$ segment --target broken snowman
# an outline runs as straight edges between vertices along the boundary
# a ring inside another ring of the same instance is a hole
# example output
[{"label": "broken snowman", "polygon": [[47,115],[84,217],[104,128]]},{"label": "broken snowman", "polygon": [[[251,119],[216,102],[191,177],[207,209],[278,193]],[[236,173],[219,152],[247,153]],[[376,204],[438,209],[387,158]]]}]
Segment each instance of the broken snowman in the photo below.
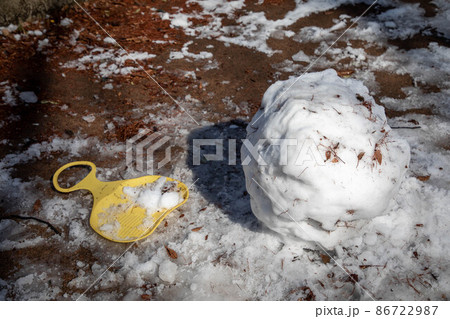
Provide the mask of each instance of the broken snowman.
[{"label": "broken snowman", "polygon": [[241,154],[247,189],[251,197],[251,206],[254,214],[269,228],[285,236],[318,243],[329,250],[347,238],[357,236],[359,227],[368,220],[387,213],[388,204],[398,190],[410,160],[410,149],[408,143],[399,137],[388,125],[383,107],[376,103],[365,86],[360,81],[340,78],[334,70],[326,70],[322,72],[305,74],[298,78],[276,82],[264,94],[261,107],[247,127],[247,140],[242,147]]}]

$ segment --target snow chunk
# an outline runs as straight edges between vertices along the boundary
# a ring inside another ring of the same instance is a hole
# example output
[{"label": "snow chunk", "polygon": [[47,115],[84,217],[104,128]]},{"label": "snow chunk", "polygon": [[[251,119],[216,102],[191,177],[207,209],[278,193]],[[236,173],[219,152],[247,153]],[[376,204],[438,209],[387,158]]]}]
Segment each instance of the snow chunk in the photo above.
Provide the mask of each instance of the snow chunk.
[{"label": "snow chunk", "polygon": [[18,28],[18,26],[16,25],[11,24],[6,28],[9,32],[13,32],[17,30]]},{"label": "snow chunk", "polygon": [[43,34],[43,32],[39,30],[29,30],[27,33],[32,36],[34,35],[35,36],[42,36]]},{"label": "snow chunk", "polygon": [[169,60],[171,60],[182,59],[186,57],[188,58],[192,58],[196,60],[206,59],[210,59],[214,56],[213,55],[212,53],[206,51],[202,51],[197,54],[189,52],[188,47],[194,42],[192,41],[187,41],[183,46],[181,50],[181,52],[170,52]]},{"label": "snow chunk", "polygon": [[46,47],[50,45],[49,40],[50,39],[46,38],[42,40],[39,40],[38,42],[38,46],[37,51],[41,51]]},{"label": "snow chunk", "polygon": [[13,241],[6,239],[3,240],[0,244],[0,251],[7,251],[16,249],[20,249],[24,248],[33,247],[44,242],[44,239],[41,237],[35,237],[37,238],[23,240],[19,241]]},{"label": "snow chunk", "polygon": [[164,281],[169,283],[173,283],[175,280],[176,275],[178,267],[176,264],[168,260],[165,261],[160,264],[159,269],[159,278]]},{"label": "snow chunk", "polygon": [[180,27],[185,28],[189,27],[192,23],[189,21],[187,16],[183,14],[175,14],[173,18],[171,20],[171,26],[174,27]]},{"label": "snow chunk", "polygon": [[94,115],[90,114],[90,115],[83,116],[82,119],[87,122],[90,123],[94,122],[96,118]]},{"label": "snow chunk", "polygon": [[376,18],[385,23],[383,24],[387,27],[386,32],[390,38],[395,38],[406,39],[411,37],[419,32],[426,25],[426,21],[423,16],[425,10],[421,8],[419,2],[414,4],[408,4],[392,9],[386,11],[378,15]]},{"label": "snow chunk", "polygon": [[[292,235],[308,241],[315,241],[328,248],[334,247],[347,235],[356,236],[363,221],[384,214],[390,200],[396,193],[410,160],[409,144],[397,136],[386,123],[384,108],[376,103],[362,83],[353,79],[341,79],[333,69],[320,72],[307,74],[299,78],[276,82],[268,89],[263,98],[262,105],[247,128],[247,137],[252,146],[248,147],[244,144],[241,151],[248,192],[251,196],[251,205],[255,216],[273,230],[285,235]],[[354,222],[349,229],[348,222]]]},{"label": "snow chunk", "polygon": [[450,18],[450,4],[448,1],[444,0],[435,0],[433,1],[437,8],[439,8],[439,9],[435,17],[431,18],[431,23],[430,23],[432,27],[436,28],[437,31],[443,34],[446,38],[450,38],[450,25],[448,22]]},{"label": "snow chunk", "polygon": [[169,59],[172,60],[180,59],[184,58],[184,54],[181,52],[170,52],[170,56]]},{"label": "snow chunk", "polygon": [[[153,214],[165,210],[172,209],[183,201],[183,197],[178,187],[176,182],[169,181],[165,178],[159,178],[156,182],[137,187],[123,187],[123,193],[128,197],[128,203],[123,205],[114,205],[108,208],[106,212],[99,215],[99,229],[108,236],[114,239],[124,239],[118,235],[122,227],[117,219],[119,215],[126,211],[127,207],[138,206],[145,209],[146,216],[139,227],[143,234],[153,226],[155,222]],[[139,237],[134,238],[128,237],[128,239],[135,239]]]},{"label": "snow chunk", "polygon": [[143,207],[147,210],[147,214],[152,214],[163,209],[169,209],[178,205],[183,199],[179,190],[176,185],[176,182],[166,181],[166,178],[159,178],[156,182],[138,187],[124,187],[123,192],[130,197],[131,200],[140,206]]},{"label": "snow chunk", "polygon": [[16,97],[17,93],[16,84],[8,85],[10,83],[7,81],[0,83],[0,86],[2,86],[3,94],[2,99],[5,104],[13,106],[17,105]]},{"label": "snow chunk", "polygon": [[28,275],[20,278],[16,281],[16,285],[20,287],[22,287],[26,285],[31,285],[33,283],[34,275],[35,274],[30,274]]},{"label": "snow chunk", "polygon": [[26,103],[35,103],[39,100],[38,99],[36,95],[33,91],[24,91],[26,92],[22,92],[19,94],[19,98]]},{"label": "snow chunk", "polygon": [[156,274],[157,268],[157,264],[151,260],[148,261],[144,263],[136,265],[136,270],[140,275],[146,279],[150,279],[152,276]]},{"label": "snow chunk", "polygon": [[66,27],[73,23],[73,20],[72,20],[68,18],[65,18],[61,20],[60,25],[64,27]]},{"label": "snow chunk", "polygon": [[300,50],[299,52],[292,56],[293,61],[304,62],[310,62],[310,60],[309,56],[304,53],[304,52]]},{"label": "snow chunk", "polygon": [[103,41],[106,43],[113,44],[117,43],[116,42],[113,38],[109,37],[105,37]]}]

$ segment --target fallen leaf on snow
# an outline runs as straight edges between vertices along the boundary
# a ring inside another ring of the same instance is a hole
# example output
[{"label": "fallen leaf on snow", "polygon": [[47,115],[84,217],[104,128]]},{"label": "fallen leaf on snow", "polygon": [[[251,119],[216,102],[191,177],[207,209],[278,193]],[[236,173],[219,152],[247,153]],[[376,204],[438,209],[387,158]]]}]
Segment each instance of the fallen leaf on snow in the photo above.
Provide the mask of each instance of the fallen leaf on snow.
[{"label": "fallen leaf on snow", "polygon": [[338,76],[343,77],[347,77],[351,76],[354,72],[354,70],[341,70],[343,71],[339,71],[337,72]]},{"label": "fallen leaf on snow", "polygon": [[151,300],[151,295],[147,294],[142,294],[141,297],[143,300]]},{"label": "fallen leaf on snow", "polygon": [[42,205],[40,199],[37,199],[34,204],[33,207],[32,211],[34,212],[32,213],[35,213],[39,211],[42,207]]},{"label": "fallen leaf on snow", "polygon": [[331,259],[330,256],[329,256],[325,254],[321,254],[321,258],[323,263],[325,264],[329,263]]},{"label": "fallen leaf on snow", "polygon": [[377,150],[375,150],[374,155],[374,159],[376,159],[380,165],[382,162],[382,155],[380,150],[378,148]]},{"label": "fallen leaf on snow", "polygon": [[172,249],[167,246],[165,246],[168,256],[172,259],[177,259],[178,257],[177,253]]},{"label": "fallen leaf on snow", "polygon": [[357,157],[358,159],[359,162],[365,154],[365,152],[360,152]]},{"label": "fallen leaf on snow", "polygon": [[424,182],[424,181],[428,181],[429,180],[431,175],[428,175],[424,176],[416,176],[417,179]]}]

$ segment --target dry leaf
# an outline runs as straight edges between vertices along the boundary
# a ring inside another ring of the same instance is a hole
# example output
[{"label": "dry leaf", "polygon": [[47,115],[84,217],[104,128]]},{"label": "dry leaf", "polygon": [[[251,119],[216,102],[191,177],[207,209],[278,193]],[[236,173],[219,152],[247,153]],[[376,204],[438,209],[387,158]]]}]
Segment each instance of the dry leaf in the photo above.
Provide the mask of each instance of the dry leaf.
[{"label": "dry leaf", "polygon": [[330,256],[329,256],[325,254],[321,254],[321,258],[323,263],[325,264],[329,263],[331,259]]},{"label": "dry leaf", "polygon": [[199,227],[197,227],[192,229],[191,231],[196,232],[197,232],[202,229],[203,226]]},{"label": "dry leaf", "polygon": [[326,154],[326,160],[329,160],[331,156],[331,151],[327,150],[329,151],[326,151],[325,156]]},{"label": "dry leaf", "polygon": [[205,240],[208,240],[208,235],[206,235],[205,238]]},{"label": "dry leaf", "polygon": [[339,71],[337,72],[338,76],[343,77],[348,77],[354,73],[354,70],[341,70],[343,71]]},{"label": "dry leaf", "polygon": [[33,207],[32,211],[34,212],[32,213],[35,213],[39,211],[42,207],[42,205],[40,199],[37,199],[34,204]]},{"label": "dry leaf", "polygon": [[360,152],[357,157],[358,159],[359,162],[365,154],[365,152]]},{"label": "dry leaf", "polygon": [[3,35],[7,37],[10,37],[11,33],[10,32],[7,28],[4,28],[1,30]]},{"label": "dry leaf", "polygon": [[356,168],[358,168],[359,164],[360,161],[365,154],[365,152],[360,152],[357,157],[358,159]]},{"label": "dry leaf", "polygon": [[142,294],[141,297],[143,300],[151,300],[151,295],[147,294]]},{"label": "dry leaf", "polygon": [[416,176],[417,179],[424,182],[424,181],[428,181],[430,179],[430,175],[425,175],[427,176]]},{"label": "dry leaf", "polygon": [[333,158],[332,163],[336,163],[340,161],[336,158]]},{"label": "dry leaf", "polygon": [[179,217],[180,218],[182,218],[186,215],[183,214],[182,213]]},{"label": "dry leaf", "polygon": [[167,253],[171,259],[177,259],[178,257],[177,253],[172,249],[166,246],[165,246]]},{"label": "dry leaf", "polygon": [[304,298],[298,298],[303,300],[306,301],[315,301],[316,299],[316,297],[312,290],[308,287],[306,288],[308,289],[303,289],[304,293],[306,293],[306,297]]},{"label": "dry leaf", "polygon": [[344,281],[348,282],[352,282],[354,283],[359,282],[359,276],[356,274],[350,274],[348,278]]},{"label": "dry leaf", "polygon": [[362,269],[366,269],[372,266],[370,265],[359,265],[359,268]]},{"label": "dry leaf", "polygon": [[325,288],[325,286],[319,279],[318,282],[322,288]]},{"label": "dry leaf", "polygon": [[347,213],[351,215],[352,215],[356,212],[353,210],[347,210]]},{"label": "dry leaf", "polygon": [[374,159],[376,159],[380,165],[382,162],[382,155],[380,150],[378,149],[376,150],[375,151],[374,155]]}]

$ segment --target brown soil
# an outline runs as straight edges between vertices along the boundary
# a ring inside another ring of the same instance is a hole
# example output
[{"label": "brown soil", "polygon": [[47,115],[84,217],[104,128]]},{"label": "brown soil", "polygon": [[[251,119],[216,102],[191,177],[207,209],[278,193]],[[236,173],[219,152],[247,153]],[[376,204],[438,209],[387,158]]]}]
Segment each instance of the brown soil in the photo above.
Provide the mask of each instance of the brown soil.
[{"label": "brown soil", "polygon": [[[0,119],[7,119],[10,115],[20,116],[20,120],[7,122],[0,132],[0,140],[7,139],[10,143],[0,148],[0,159],[8,154],[25,151],[31,144],[50,140],[58,136],[68,138],[75,136],[98,138],[100,143],[123,142],[142,128],[159,131],[158,125],[135,117],[131,109],[158,103],[174,104],[142,70],[131,75],[114,77],[113,82],[119,88],[112,90],[103,90],[104,82],[93,70],[78,71],[71,69],[62,70],[58,65],[80,57],[67,42],[72,29],[83,29],[78,40],[86,45],[102,45],[97,36],[105,37],[102,31],[80,8],[74,5],[43,21],[52,47],[47,55],[38,52],[36,41],[16,41],[10,37],[0,36],[0,82],[8,80],[12,83],[18,83],[22,91],[31,90],[37,94],[40,102],[32,105],[4,106],[0,109]],[[186,12],[201,11],[197,6],[187,7],[184,0],[168,1],[163,0],[143,1],[126,0],[119,2],[99,0],[84,2],[83,7],[122,45],[129,50],[153,52],[158,56],[150,63],[156,67],[146,69],[172,97],[181,97],[188,94],[200,101],[204,119],[214,122],[221,122],[224,117],[247,120],[258,108],[263,94],[272,81],[292,75],[280,72],[271,66],[284,61],[300,50],[311,56],[317,47],[317,43],[301,44],[290,39],[270,39],[267,44],[281,52],[270,57],[250,49],[234,45],[225,46],[222,42],[188,37],[179,29],[170,27],[170,22],[161,18],[152,8],[168,12],[175,12],[174,6]],[[74,253],[65,251],[61,245],[50,240],[41,246],[4,252],[0,254],[0,279],[13,280],[22,262],[43,262],[60,265],[64,279],[63,292],[74,292],[66,284],[77,275],[72,260],[79,260],[91,265],[96,260],[92,251],[81,248]],[[60,166],[53,158],[16,165],[13,176],[25,180],[39,176],[45,181],[40,185],[42,194],[50,196],[55,195],[50,182],[53,172]],[[305,26],[331,27],[342,13],[356,17],[366,9],[365,5],[341,7],[327,12],[310,15],[292,25],[291,30],[298,31]],[[406,98],[402,88],[413,86],[410,75],[398,75],[380,71],[375,73],[377,83],[379,87],[378,97]],[[186,41],[195,41],[188,49],[192,52],[205,51],[207,45],[213,44],[214,48],[208,48],[219,65],[216,69],[204,70],[205,61],[195,61],[177,60],[167,63],[170,51],[178,51]],[[257,6],[255,1],[247,1],[244,10],[264,11],[269,19],[277,19],[294,8],[294,1],[271,0]],[[390,41],[395,45],[403,49],[427,47],[431,40],[447,46],[449,41],[436,36],[416,36],[406,41]],[[115,167],[124,163],[124,154],[115,158],[83,157],[83,160],[92,160],[100,167]],[[362,47],[371,55],[380,55],[386,50],[385,46],[351,40],[353,47]],[[104,134],[105,122],[114,122],[114,117],[125,117],[127,124],[116,123],[119,129],[113,134]],[[394,117],[409,113],[434,114],[430,109],[414,109],[403,111],[387,110],[387,116]],[[30,226],[30,231],[46,238],[53,235],[45,226]],[[77,117],[72,116],[71,112],[81,115],[96,114],[95,126]],[[241,107],[240,111],[231,111],[222,100],[228,97]],[[58,23],[61,17],[69,17],[74,21],[72,28],[62,28]],[[180,70],[196,70],[197,80],[185,78]],[[171,116],[168,109],[160,108],[147,110],[164,116]],[[420,2],[429,16],[434,13],[434,5]],[[342,71],[352,66],[352,61],[340,61]],[[36,28],[29,21],[20,25],[26,31]],[[422,84],[424,89],[433,92],[439,88]],[[152,40],[170,40],[174,43],[157,44]],[[152,14],[144,19],[140,12],[144,10]],[[56,105],[69,105],[69,110],[63,110]],[[0,216],[6,214],[2,208]],[[64,237],[67,230],[62,229]]]}]

